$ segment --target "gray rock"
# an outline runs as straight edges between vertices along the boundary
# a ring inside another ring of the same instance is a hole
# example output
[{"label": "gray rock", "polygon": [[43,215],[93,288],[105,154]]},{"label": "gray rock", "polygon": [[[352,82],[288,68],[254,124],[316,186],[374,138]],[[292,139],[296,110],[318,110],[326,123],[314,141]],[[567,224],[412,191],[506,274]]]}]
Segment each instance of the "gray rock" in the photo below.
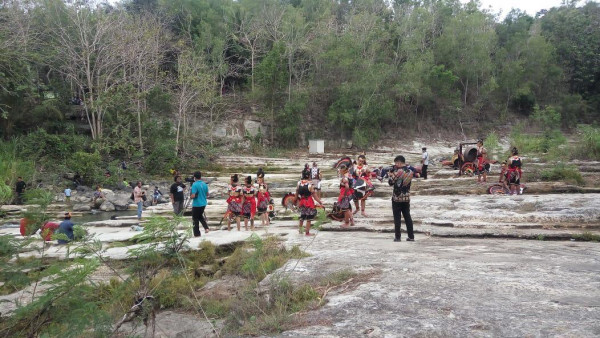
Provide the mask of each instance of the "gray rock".
[{"label": "gray rock", "polygon": [[74,196],[72,197],[72,201],[76,203],[88,203],[92,201],[92,197],[84,195],[85,194],[79,194],[81,195]]},{"label": "gray rock", "polygon": [[[186,338],[205,337],[217,337],[213,331],[220,332],[223,326],[224,321],[218,320],[209,322],[201,316],[183,313],[178,313],[170,311],[165,311],[157,314],[156,319],[156,330],[153,337],[167,338],[166,337]],[[134,325],[131,323],[125,323],[119,331],[123,334],[135,336],[143,336],[145,332],[145,325]]]},{"label": "gray rock", "polygon": [[110,201],[114,206],[116,211],[123,211],[128,210],[130,202],[131,204],[132,202],[130,198],[130,194],[119,194],[117,195],[116,195],[115,199]]},{"label": "gray rock", "polygon": [[264,133],[264,129],[262,125],[259,121],[248,120],[244,120],[244,128],[245,134],[253,137],[261,133],[265,134]]},{"label": "gray rock", "polygon": [[73,211],[91,211],[91,206],[86,204],[77,204],[73,206]]},{"label": "gray rock", "polygon": [[115,211],[116,209],[114,205],[114,204],[109,201],[103,201],[105,202],[101,204],[100,209],[100,210],[105,211]]}]

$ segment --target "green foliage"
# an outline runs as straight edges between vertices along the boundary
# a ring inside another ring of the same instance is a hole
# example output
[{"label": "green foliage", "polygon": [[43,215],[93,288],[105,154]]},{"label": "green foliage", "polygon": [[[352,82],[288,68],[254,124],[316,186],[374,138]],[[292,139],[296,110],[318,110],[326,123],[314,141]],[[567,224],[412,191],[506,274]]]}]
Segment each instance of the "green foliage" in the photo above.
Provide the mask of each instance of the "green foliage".
[{"label": "green foliage", "polygon": [[101,155],[97,152],[91,153],[80,151],[74,153],[68,158],[67,162],[67,166],[76,173],[79,173],[83,179],[87,184],[91,184],[93,182],[97,182],[102,179],[104,173],[103,162]]},{"label": "green foliage", "polygon": [[582,125],[578,127],[578,138],[571,153],[573,158],[581,159],[586,160],[600,160],[600,128],[598,127],[587,125]]},{"label": "green foliage", "polygon": [[511,134],[511,145],[517,147],[521,155],[522,154],[544,154],[550,152],[559,152],[567,142],[566,137],[558,130],[547,130],[541,135],[525,134],[521,128],[515,128]]},{"label": "green foliage", "polygon": [[577,168],[573,166],[567,165],[561,162],[560,162],[550,169],[546,169],[541,172],[540,176],[543,181],[563,181],[571,183],[582,184],[584,183],[583,177]]},{"label": "green foliage", "polygon": [[535,121],[545,130],[553,130],[559,128],[561,124],[561,114],[553,106],[549,106],[541,110],[538,106],[535,105],[533,115],[530,117]]},{"label": "green foliage", "polygon": [[501,149],[499,137],[495,131],[491,131],[487,136],[484,141],[485,146],[488,152],[488,156],[492,158],[497,158],[499,154],[500,149]]},{"label": "green foliage", "polygon": [[576,240],[583,241],[596,242],[600,242],[600,235],[596,234],[593,233],[588,231],[585,231],[582,233],[574,236],[575,241]]},{"label": "green foliage", "polygon": [[145,171],[151,174],[165,175],[173,168],[180,168],[182,162],[175,151],[175,140],[166,140],[159,144],[145,157],[144,164]]}]

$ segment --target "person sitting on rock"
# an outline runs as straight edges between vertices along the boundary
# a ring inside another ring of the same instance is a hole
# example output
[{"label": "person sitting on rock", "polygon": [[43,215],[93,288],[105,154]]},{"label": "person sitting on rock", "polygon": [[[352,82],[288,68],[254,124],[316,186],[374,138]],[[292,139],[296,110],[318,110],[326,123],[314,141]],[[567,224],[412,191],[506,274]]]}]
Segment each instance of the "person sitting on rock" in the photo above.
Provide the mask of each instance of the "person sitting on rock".
[{"label": "person sitting on rock", "polygon": [[102,191],[101,187],[98,184],[94,193],[93,201],[94,205],[98,199],[105,199],[105,196],[103,192]]},{"label": "person sitting on rock", "polygon": [[157,203],[162,195],[162,191],[161,193],[159,189],[156,185],[153,194],[153,205],[159,204]]},{"label": "person sitting on rock", "polygon": [[[72,216],[70,212],[66,212],[68,213],[65,213],[64,219],[59,225],[59,227],[56,234],[60,234],[64,235],[64,236],[60,236],[60,237],[64,237],[62,239],[58,239],[58,244],[67,244],[74,239],[74,224],[71,220],[71,216]],[[68,239],[64,239],[65,235]]]}]

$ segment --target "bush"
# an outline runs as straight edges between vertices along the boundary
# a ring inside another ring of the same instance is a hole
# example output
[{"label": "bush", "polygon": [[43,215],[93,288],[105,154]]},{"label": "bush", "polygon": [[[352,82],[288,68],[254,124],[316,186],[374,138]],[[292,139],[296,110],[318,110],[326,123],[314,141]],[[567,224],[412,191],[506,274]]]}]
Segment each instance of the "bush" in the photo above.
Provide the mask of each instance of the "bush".
[{"label": "bush", "polygon": [[492,132],[488,134],[484,141],[484,143],[490,157],[495,158],[497,157],[498,153],[501,148],[500,144],[500,140],[496,132],[492,130]]},{"label": "bush", "polygon": [[578,129],[579,138],[571,153],[573,158],[587,160],[600,160],[600,128],[587,125],[581,125]]},{"label": "bush", "polygon": [[577,168],[573,166],[569,166],[562,163],[558,163],[557,165],[550,169],[543,170],[540,175],[540,178],[544,181],[564,181],[572,183],[583,184],[584,182],[583,178],[581,174]]},{"label": "bush", "polygon": [[177,168],[182,164],[175,151],[175,143],[172,139],[158,144],[144,160],[144,167],[146,172],[150,174],[160,175],[164,175],[168,174],[170,169]]},{"label": "bush", "polygon": [[558,130],[550,130],[541,135],[524,134],[520,128],[514,130],[511,134],[511,144],[517,148],[521,154],[542,154],[547,153],[552,150],[552,154],[558,152],[561,147],[566,144],[567,140],[565,136]]},{"label": "bush", "polygon": [[98,152],[90,153],[79,151],[71,155],[67,162],[68,168],[73,171],[80,174],[87,184],[98,182],[102,181],[103,177],[102,158]]}]

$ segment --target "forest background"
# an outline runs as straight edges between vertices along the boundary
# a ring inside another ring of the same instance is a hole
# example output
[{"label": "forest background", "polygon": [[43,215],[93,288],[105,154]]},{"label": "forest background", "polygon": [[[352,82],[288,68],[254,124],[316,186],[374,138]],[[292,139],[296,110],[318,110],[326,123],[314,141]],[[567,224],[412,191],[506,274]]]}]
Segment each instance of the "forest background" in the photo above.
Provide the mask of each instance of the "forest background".
[{"label": "forest background", "polygon": [[[515,9],[501,21],[475,1],[463,4],[458,0],[238,0],[134,0],[115,2],[48,0],[0,1],[0,200],[7,199],[18,175],[30,182],[43,179],[60,181],[65,172],[80,172],[88,184],[114,184],[125,176],[133,180],[143,174],[165,175],[170,168],[206,167],[225,148],[233,153],[258,152],[267,155],[298,146],[308,137],[350,139],[355,146],[365,148],[399,134],[406,138],[447,133],[471,138],[489,136],[494,140],[508,131],[512,142],[528,151],[553,152],[566,143],[565,133],[579,137],[588,147],[569,153],[584,158],[600,158],[600,132],[596,124],[600,115],[600,5],[596,2],[565,1],[563,5],[531,16]],[[215,128],[248,114],[256,114],[269,129],[249,138],[249,150],[215,137]],[[110,178],[102,176],[106,170],[121,173]],[[130,164],[127,170],[118,169],[122,160]],[[525,131],[534,134],[526,140]]]}]

